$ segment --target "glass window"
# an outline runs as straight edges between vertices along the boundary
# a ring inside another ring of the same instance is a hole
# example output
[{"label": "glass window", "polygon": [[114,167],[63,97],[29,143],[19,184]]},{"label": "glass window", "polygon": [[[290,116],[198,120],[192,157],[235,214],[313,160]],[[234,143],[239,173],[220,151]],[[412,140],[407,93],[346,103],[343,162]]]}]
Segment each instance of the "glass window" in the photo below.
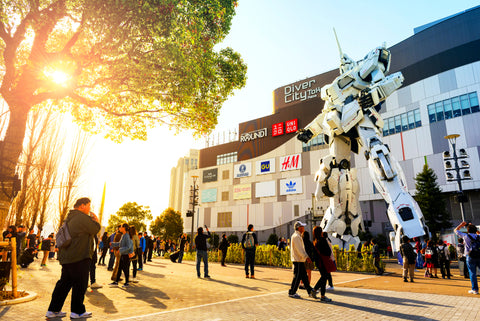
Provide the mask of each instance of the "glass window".
[{"label": "glass window", "polygon": [[453,117],[453,113],[452,109],[451,100],[448,99],[443,101],[443,106],[445,114],[445,119],[451,119]]},{"label": "glass window", "polygon": [[389,133],[390,135],[395,134],[395,122],[393,117],[392,117],[388,119],[389,121]]},{"label": "glass window", "polygon": [[414,111],[410,111],[406,114],[408,115],[408,119],[409,129],[411,129],[415,128],[415,122],[414,115]]},{"label": "glass window", "polygon": [[405,131],[409,129],[408,126],[408,124],[407,113],[405,113],[401,115],[402,131]]},{"label": "glass window", "polygon": [[470,102],[471,109],[472,113],[480,111],[479,110],[479,106],[477,94],[476,92],[469,94]]},{"label": "glass window", "polygon": [[401,119],[400,115],[398,115],[394,117],[395,119],[395,132],[397,133],[401,132]]},{"label": "glass window", "polygon": [[439,121],[444,120],[443,103],[441,102],[437,102],[436,104],[435,102],[436,117],[437,121]]},{"label": "glass window", "polygon": [[435,106],[434,104],[430,104],[432,105],[428,105],[428,106],[429,122],[432,123],[436,121]]},{"label": "glass window", "polygon": [[462,111],[462,115],[470,114],[470,105],[468,97],[468,95],[463,95],[459,97],[461,98],[460,99]]},{"label": "glass window", "polygon": [[454,117],[458,117],[461,116],[461,110],[460,101],[459,97],[455,97],[451,99],[452,104],[453,114]]},{"label": "glass window", "polygon": [[421,122],[421,116],[420,111],[421,110],[418,109],[414,110],[415,124],[415,126],[416,128],[421,127],[422,123]]},{"label": "glass window", "polygon": [[388,120],[387,118],[384,122],[383,135],[383,136],[387,136],[389,135],[388,128]]}]

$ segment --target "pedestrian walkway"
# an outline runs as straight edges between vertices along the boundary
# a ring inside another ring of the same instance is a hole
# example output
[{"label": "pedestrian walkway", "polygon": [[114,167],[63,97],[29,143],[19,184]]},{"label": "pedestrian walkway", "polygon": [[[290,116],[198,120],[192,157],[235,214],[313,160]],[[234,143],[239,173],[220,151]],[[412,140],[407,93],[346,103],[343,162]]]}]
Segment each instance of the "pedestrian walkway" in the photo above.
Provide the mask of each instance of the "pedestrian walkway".
[{"label": "pedestrian walkway", "polygon": [[[222,268],[219,263],[209,263],[211,279],[197,279],[194,262],[174,263],[162,258],[155,258],[144,266],[144,270],[138,272],[139,282],[126,289],[119,287],[109,287],[111,273],[103,266],[97,266],[97,283],[102,284],[103,288],[87,291],[85,302],[88,311],[93,312],[93,317],[87,320],[277,320],[326,320],[339,319],[362,320],[471,320],[480,319],[480,297],[467,294],[469,281],[458,278],[449,283],[445,280],[419,280],[415,283],[403,283],[399,276],[378,276],[366,274],[338,272],[334,273],[335,291],[326,293],[334,302],[325,304],[311,299],[303,289],[298,292],[303,299],[288,298],[287,293],[292,277],[292,271],[287,269],[264,267],[256,267],[256,279],[245,279],[243,265],[230,265]],[[54,260],[48,262],[46,267],[40,267],[37,260],[27,269],[19,270],[19,288],[37,292],[38,298],[33,301],[0,308],[1,321],[20,320],[43,320],[54,286],[60,275],[61,266]],[[441,289],[435,292],[435,286],[445,281],[445,287],[454,288],[456,295],[444,295]],[[389,291],[395,284],[413,292]],[[62,311],[70,313],[70,294]],[[311,276],[314,282],[319,278],[318,272],[314,271]],[[421,293],[427,287],[429,293]]]}]

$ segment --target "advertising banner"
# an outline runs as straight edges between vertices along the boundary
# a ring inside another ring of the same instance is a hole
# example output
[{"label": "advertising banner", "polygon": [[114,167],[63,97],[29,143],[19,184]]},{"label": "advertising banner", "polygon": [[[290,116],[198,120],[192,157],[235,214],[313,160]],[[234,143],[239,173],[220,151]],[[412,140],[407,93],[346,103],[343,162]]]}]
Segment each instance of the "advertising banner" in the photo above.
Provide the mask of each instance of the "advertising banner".
[{"label": "advertising banner", "polygon": [[291,155],[280,157],[280,171],[286,171],[300,169],[302,168],[302,163],[301,154],[293,154],[295,155]]},{"label": "advertising banner", "polygon": [[234,166],[234,178],[238,178],[251,176],[252,174],[252,167],[251,163],[242,163],[244,164],[239,164]]},{"label": "advertising banner", "polygon": [[255,196],[256,198],[265,197],[275,196],[276,194],[276,181],[274,180],[272,181],[260,182],[256,183],[255,192]]},{"label": "advertising banner", "polygon": [[209,189],[201,190],[201,203],[216,202],[217,200],[217,188],[211,188],[213,189]]},{"label": "advertising banner", "polygon": [[280,180],[280,195],[299,194],[303,193],[302,177],[295,177],[293,178],[289,178]]},{"label": "advertising banner", "polygon": [[233,198],[234,200],[247,199],[251,198],[251,184],[249,183],[250,184],[235,185],[233,188]]},{"label": "advertising banner", "polygon": [[204,170],[203,173],[203,178],[202,182],[204,183],[217,181],[218,172],[218,168],[215,168],[213,169]]},{"label": "advertising banner", "polygon": [[257,161],[256,164],[256,175],[260,175],[274,173],[275,171],[275,158],[270,158],[272,159],[268,159]]}]

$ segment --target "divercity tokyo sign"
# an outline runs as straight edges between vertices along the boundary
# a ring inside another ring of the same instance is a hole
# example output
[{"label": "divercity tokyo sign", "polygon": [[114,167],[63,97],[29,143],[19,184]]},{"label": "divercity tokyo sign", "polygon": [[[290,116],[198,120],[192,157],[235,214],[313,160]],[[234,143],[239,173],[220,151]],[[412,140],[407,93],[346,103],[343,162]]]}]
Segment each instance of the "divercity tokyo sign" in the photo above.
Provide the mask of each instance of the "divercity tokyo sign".
[{"label": "divercity tokyo sign", "polygon": [[258,130],[246,133],[241,134],[240,139],[241,142],[246,142],[257,139],[258,138],[262,138],[267,136],[267,128],[263,128]]},{"label": "divercity tokyo sign", "polygon": [[305,101],[305,100],[317,97],[321,91],[321,87],[312,88],[314,83],[315,85],[316,80],[311,80],[303,82],[297,85],[293,84],[284,87],[284,103],[290,103],[296,101]]}]

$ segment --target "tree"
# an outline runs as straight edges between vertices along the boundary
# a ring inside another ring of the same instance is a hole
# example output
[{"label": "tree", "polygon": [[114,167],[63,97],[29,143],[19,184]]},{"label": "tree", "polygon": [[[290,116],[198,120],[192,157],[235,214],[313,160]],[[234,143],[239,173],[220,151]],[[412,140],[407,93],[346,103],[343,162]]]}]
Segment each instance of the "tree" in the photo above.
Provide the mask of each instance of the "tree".
[{"label": "tree", "polygon": [[148,206],[139,205],[135,202],[128,202],[123,205],[117,212],[115,215],[111,215],[109,219],[107,229],[106,227],[107,232],[111,233],[115,231],[117,226],[123,223],[127,223],[134,226],[138,232],[146,230],[146,223],[144,222],[151,220],[153,217],[150,210]]},{"label": "tree", "polygon": [[150,230],[153,235],[162,237],[163,239],[170,240],[177,240],[177,239],[183,231],[183,220],[181,216],[180,212],[176,211],[172,208],[166,208],[160,216],[156,218],[154,222],[150,226]]},{"label": "tree", "polygon": [[269,245],[273,245],[277,246],[278,242],[278,237],[275,233],[271,233],[273,234],[270,234],[268,239],[267,240],[266,244]]},{"label": "tree", "polygon": [[211,232],[211,236],[208,240],[208,242],[212,248],[217,249],[219,245],[220,237],[217,233],[213,232]]},{"label": "tree", "polygon": [[237,235],[233,234],[232,234],[228,236],[227,237],[227,241],[232,244],[234,244],[239,243],[239,239]]},{"label": "tree", "polygon": [[[207,133],[215,127],[221,105],[235,89],[243,88],[246,81],[246,67],[239,54],[230,48],[216,49],[228,33],[235,12],[236,0],[147,0],[137,1],[115,0],[46,0],[42,1],[12,0],[2,2],[0,9],[0,82],[0,93],[8,107],[8,125],[0,153],[0,177],[7,182],[13,178],[24,138],[28,112],[35,106],[41,108],[48,104],[56,105],[62,111],[70,112],[84,130],[94,133],[101,133],[115,141],[121,141],[123,137],[145,139],[148,127],[165,124],[177,130],[192,129],[197,137]],[[11,204],[9,197],[1,196],[2,204]]]},{"label": "tree", "polygon": [[448,228],[452,226],[449,213],[446,210],[445,202],[440,188],[437,182],[437,177],[434,171],[426,164],[425,164],[422,172],[418,173],[415,179],[416,181],[416,193],[415,198],[423,214],[426,223],[429,228],[431,233],[435,237],[437,232],[439,232],[443,229]]}]

